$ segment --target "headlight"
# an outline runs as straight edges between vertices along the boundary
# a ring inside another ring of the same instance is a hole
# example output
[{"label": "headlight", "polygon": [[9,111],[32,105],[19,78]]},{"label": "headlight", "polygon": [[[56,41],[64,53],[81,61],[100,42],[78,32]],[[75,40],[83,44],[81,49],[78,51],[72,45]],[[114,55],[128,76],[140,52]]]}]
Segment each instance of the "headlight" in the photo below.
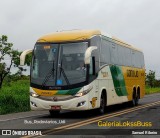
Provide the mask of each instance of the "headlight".
[{"label": "headlight", "polygon": [[39,96],[39,95],[33,92],[30,92],[30,96],[34,97],[35,98]]},{"label": "headlight", "polygon": [[76,94],[75,95],[76,97],[80,97],[87,94],[88,93],[92,90],[93,86],[89,85],[87,86],[83,86],[85,87],[80,90],[82,91],[80,91]]}]

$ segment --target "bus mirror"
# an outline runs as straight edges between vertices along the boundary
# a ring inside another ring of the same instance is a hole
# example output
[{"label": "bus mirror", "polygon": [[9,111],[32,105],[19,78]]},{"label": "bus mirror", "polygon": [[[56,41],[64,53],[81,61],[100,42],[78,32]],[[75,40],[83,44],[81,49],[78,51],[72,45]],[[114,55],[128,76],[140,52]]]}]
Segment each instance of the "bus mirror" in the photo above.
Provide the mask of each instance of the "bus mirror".
[{"label": "bus mirror", "polygon": [[92,51],[97,49],[97,47],[95,46],[91,46],[88,48],[87,49],[85,53],[84,63],[86,64],[90,64],[90,62]]},{"label": "bus mirror", "polygon": [[26,55],[32,52],[33,50],[32,49],[28,49],[28,50],[23,51],[21,55],[20,56],[20,65],[23,66],[24,66],[25,60]]}]

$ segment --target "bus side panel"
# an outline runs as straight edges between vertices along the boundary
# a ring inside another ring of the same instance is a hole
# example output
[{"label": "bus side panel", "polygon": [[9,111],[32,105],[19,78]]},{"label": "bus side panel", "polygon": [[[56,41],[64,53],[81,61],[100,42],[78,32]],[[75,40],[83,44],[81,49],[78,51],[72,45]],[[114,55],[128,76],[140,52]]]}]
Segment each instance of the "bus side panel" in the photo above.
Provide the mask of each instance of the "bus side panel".
[{"label": "bus side panel", "polygon": [[[107,101],[106,105],[112,105],[125,102],[128,101],[127,95],[128,95],[126,90],[125,89],[125,84],[123,76],[123,74],[120,67],[119,66],[111,68],[113,67],[110,66],[106,66],[102,68],[99,72],[97,80],[99,81],[99,92],[97,93],[98,101],[100,101],[101,93],[104,90],[106,90],[107,94]],[[119,79],[121,80],[119,83]]]},{"label": "bus side panel", "polygon": [[125,66],[122,67],[123,73],[124,78],[127,91],[128,95],[128,100],[131,101],[132,99],[133,88],[135,87],[137,91],[138,87],[140,87],[140,98],[143,98],[145,94],[145,71],[146,70],[137,68],[129,67],[123,67]]},{"label": "bus side panel", "polygon": [[[110,70],[114,86],[115,91],[118,97],[119,97],[124,100],[122,101],[124,102],[131,101],[133,96],[133,89],[135,86],[137,92],[139,86],[140,90],[140,98],[143,98],[145,93],[144,88],[145,90],[145,71],[144,69],[129,67],[113,65],[111,65],[110,68]],[[118,99],[114,96],[113,96],[115,100],[117,100]],[[127,96],[127,99],[125,99],[125,96]],[[111,89],[111,86],[110,87]]]}]

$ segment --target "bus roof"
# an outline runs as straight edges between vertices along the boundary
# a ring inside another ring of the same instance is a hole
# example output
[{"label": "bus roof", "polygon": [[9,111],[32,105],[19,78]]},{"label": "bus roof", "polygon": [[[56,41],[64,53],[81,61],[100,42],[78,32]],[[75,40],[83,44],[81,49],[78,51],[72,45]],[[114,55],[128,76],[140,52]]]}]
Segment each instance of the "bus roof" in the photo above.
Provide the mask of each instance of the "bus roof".
[{"label": "bus roof", "polygon": [[141,50],[136,48],[131,45],[130,45],[115,37],[111,36],[107,34],[106,36],[105,33],[102,34],[101,31],[97,30],[71,30],[69,31],[61,31],[45,35],[41,37],[36,41],[39,42],[62,42],[77,41],[90,39],[92,36],[96,35],[103,35],[109,38],[115,43],[120,44],[122,46],[130,48],[137,51],[141,51]]},{"label": "bus roof", "polygon": [[142,52],[143,51],[139,49],[134,47],[135,46],[130,45],[123,41],[115,37],[112,37],[112,40],[116,43],[121,45],[122,46],[127,47],[134,50]]},{"label": "bus roof", "polygon": [[43,36],[38,39],[38,42],[61,42],[72,41],[85,40],[90,38],[95,35],[99,35],[102,33],[98,30],[73,30],[69,31],[63,31],[57,32]]}]

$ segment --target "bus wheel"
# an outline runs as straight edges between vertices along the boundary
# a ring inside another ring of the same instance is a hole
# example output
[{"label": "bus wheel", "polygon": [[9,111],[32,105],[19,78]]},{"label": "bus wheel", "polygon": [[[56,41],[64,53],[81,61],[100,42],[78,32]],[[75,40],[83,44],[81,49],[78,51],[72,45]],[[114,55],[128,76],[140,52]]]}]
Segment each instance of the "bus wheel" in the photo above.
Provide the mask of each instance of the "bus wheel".
[{"label": "bus wheel", "polygon": [[130,106],[133,107],[138,105],[138,100],[139,102],[138,95],[137,97],[135,91],[133,94],[132,101],[130,101]]},{"label": "bus wheel", "polygon": [[104,93],[102,93],[100,101],[100,106],[99,110],[100,114],[104,114],[105,113],[106,101],[106,97]]},{"label": "bus wheel", "polygon": [[49,110],[50,116],[54,116],[52,117],[59,115],[60,111],[61,110]]},{"label": "bus wheel", "polygon": [[139,103],[139,97],[140,97],[138,93],[135,98],[135,105],[136,107]]}]

